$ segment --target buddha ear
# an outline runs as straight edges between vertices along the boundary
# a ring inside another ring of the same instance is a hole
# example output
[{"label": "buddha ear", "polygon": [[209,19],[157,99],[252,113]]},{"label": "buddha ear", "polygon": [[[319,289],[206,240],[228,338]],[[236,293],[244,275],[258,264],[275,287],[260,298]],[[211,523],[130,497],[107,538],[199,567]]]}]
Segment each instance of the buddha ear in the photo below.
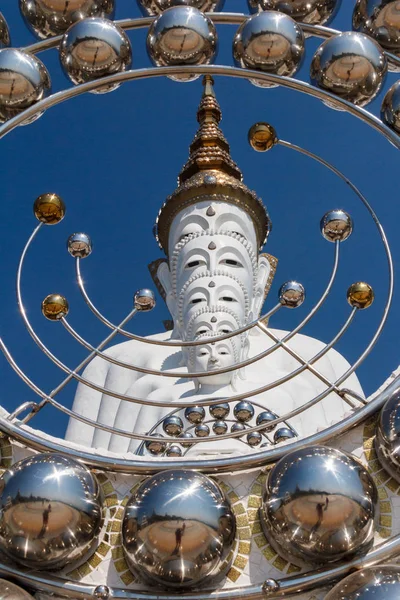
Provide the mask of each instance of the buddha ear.
[{"label": "buddha ear", "polygon": [[266,296],[265,291],[269,282],[271,273],[271,266],[268,255],[264,254],[260,254],[258,262],[258,268],[257,279],[255,289],[255,295],[253,303],[253,319],[258,318],[260,315],[264,301]]},{"label": "buddha ear", "polygon": [[167,259],[158,259],[149,264],[149,270],[158,291],[166,303],[171,315],[175,322],[176,310],[176,299],[174,293],[173,295],[171,276]]}]

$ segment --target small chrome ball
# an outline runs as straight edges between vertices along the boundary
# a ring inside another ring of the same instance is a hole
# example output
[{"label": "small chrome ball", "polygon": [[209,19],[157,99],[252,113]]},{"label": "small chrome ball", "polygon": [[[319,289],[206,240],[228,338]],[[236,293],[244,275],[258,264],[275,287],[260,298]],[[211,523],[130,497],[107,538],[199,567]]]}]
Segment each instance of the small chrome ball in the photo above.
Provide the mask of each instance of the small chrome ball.
[{"label": "small chrome ball", "polygon": [[372,39],[364,34],[353,32],[345,32],[330,38],[322,43],[314,55],[311,65],[311,78],[314,85],[339,97],[360,106],[364,106],[373,100],[380,90],[387,71],[387,60],[380,46]]},{"label": "small chrome ball", "polygon": [[162,424],[163,429],[166,434],[170,436],[178,436],[182,433],[183,429],[183,424],[182,420],[177,416],[173,415],[165,418]]},{"label": "small chrome ball", "polygon": [[[233,54],[236,65],[240,67],[257,70],[272,74],[286,76],[293,76],[300,67],[304,52],[304,35],[301,28],[293,19],[282,13],[271,11],[265,11],[251,17],[241,24],[235,36],[233,44]],[[261,87],[273,87],[277,84],[266,83],[257,79],[251,79],[252,83]]]},{"label": "small chrome ball", "polygon": [[[163,66],[198,65],[209,64],[213,59],[217,49],[217,32],[211,19],[195,8],[188,6],[175,6],[166,10],[154,20],[149,29],[147,40],[147,49],[150,57],[156,66]],[[170,76],[177,81],[189,81],[197,79],[200,75],[188,74]]]},{"label": "small chrome ball", "polygon": [[278,444],[282,442],[293,438],[297,436],[296,435],[290,428],[286,427],[282,427],[278,429],[277,429],[274,434],[274,444]]},{"label": "small chrome ball", "polygon": [[246,430],[246,426],[242,423],[240,422],[236,422],[238,423],[233,423],[231,427],[231,433],[235,433],[241,431],[241,432]]},{"label": "small chrome ball", "polygon": [[219,404],[209,406],[209,411],[212,417],[216,419],[223,419],[227,417],[229,415],[230,411],[230,407],[228,403],[223,403]]},{"label": "small chrome ball", "polygon": [[[67,30],[62,39],[60,46],[60,60],[65,73],[74,84],[79,84],[96,80],[109,75],[126,71],[132,63],[132,53],[130,41],[126,33],[116,24],[106,19],[92,17],[79,21]],[[99,87],[91,93],[105,93],[115,90],[120,84],[116,83]]]},{"label": "small chrome ball", "polygon": [[[26,109],[31,107],[48,96],[51,90],[51,82],[49,73],[43,63],[35,56],[24,51],[13,48],[4,48],[0,50],[0,123],[3,123],[12,118],[19,115]],[[31,123],[41,116],[42,111],[24,121],[23,125]]]},{"label": "small chrome ball", "polygon": [[271,593],[275,593],[280,590],[280,586],[279,582],[274,579],[270,578],[269,578],[264,581],[264,582],[262,586],[262,590],[265,595],[267,596]]},{"label": "small chrome ball", "polygon": [[147,440],[145,443],[145,447],[149,453],[155,456],[158,456],[164,453],[167,447],[166,443],[162,436],[158,434],[150,434],[156,439],[152,440]]},{"label": "small chrome ball", "polygon": [[278,416],[270,411],[266,410],[267,411],[263,411],[257,415],[256,422],[257,425],[267,424],[269,425],[262,430],[265,432],[270,432],[274,430],[276,426],[277,425],[273,423],[276,419],[277,417]]},{"label": "small chrome ball", "polygon": [[150,311],[155,307],[156,303],[155,297],[153,291],[149,289],[144,288],[137,291],[134,296],[134,305],[137,310],[143,312]]},{"label": "small chrome ball", "polygon": [[48,225],[54,225],[59,223],[64,218],[66,210],[65,204],[60,196],[54,193],[46,193],[39,196],[34,202],[33,209],[35,217],[40,221]]},{"label": "small chrome ball", "polygon": [[379,460],[387,472],[398,481],[400,482],[400,385],[390,395],[381,412],[378,423],[377,432],[375,440],[375,446]]},{"label": "small chrome ball", "polygon": [[205,437],[209,436],[210,432],[210,430],[207,424],[202,423],[200,424],[199,424],[195,427],[194,432],[196,437]]},{"label": "small chrome ball", "polygon": [[298,22],[314,25],[325,25],[334,17],[341,4],[341,0],[248,0],[249,10],[252,12],[259,12],[263,10],[275,10],[286,14]]},{"label": "small chrome ball", "polygon": [[254,416],[254,408],[252,404],[246,401],[241,401],[235,405],[234,410],[234,415],[237,420],[242,423],[247,422]]},{"label": "small chrome ball", "polygon": [[400,568],[396,565],[377,565],[379,566],[369,567],[355,572],[341,580],[325,597],[325,600],[398,600],[400,597]]},{"label": "small chrome ball", "polygon": [[191,406],[185,409],[185,418],[192,424],[198,424],[202,422],[204,420],[205,416],[205,409],[202,407],[195,406]]},{"label": "small chrome ball", "polygon": [[137,0],[138,5],[144,16],[156,16],[168,9],[174,6],[180,6],[182,5],[192,7],[202,12],[218,12],[222,11],[225,1],[226,0]]},{"label": "small chrome ball", "polygon": [[10,46],[11,42],[8,25],[4,17],[0,11],[0,49],[5,47]]},{"label": "small chrome ball", "polygon": [[256,123],[249,129],[248,136],[248,140],[250,145],[255,151],[260,152],[264,152],[270,150],[278,142],[278,138],[275,130],[269,123],[259,122],[261,123]]},{"label": "small chrome ball", "polygon": [[[193,435],[189,432],[184,432],[178,437],[186,440],[193,439]],[[180,445],[184,448],[190,448],[193,444],[193,443],[185,441],[179,441]]]},{"label": "small chrome ball", "polygon": [[320,446],[312,446],[289,453],[276,464],[270,472],[267,482],[260,511],[260,518],[264,532],[273,547],[296,564],[324,564],[365,554],[373,544],[374,526],[378,497],[376,486],[372,478],[363,466],[351,456],[331,448]]},{"label": "small chrome ball", "polygon": [[[370,36],[376,40],[382,48],[400,57],[400,6],[398,0],[357,0],[353,14],[353,28]],[[399,67],[393,67],[393,70],[398,71]],[[390,63],[388,68],[391,69]]]},{"label": "small chrome ball", "polygon": [[166,451],[166,456],[171,457],[181,457],[182,455],[182,450],[179,446],[175,445],[171,445]]},{"label": "small chrome ball", "polygon": [[69,253],[75,258],[85,258],[91,254],[92,250],[92,243],[91,239],[87,234],[83,233],[75,233],[68,237],[67,244],[67,248]]},{"label": "small chrome ball", "polygon": [[108,600],[108,599],[110,595],[110,589],[105,585],[100,585],[95,588],[95,589],[92,596],[98,600]]},{"label": "small chrome ball", "polygon": [[79,20],[89,17],[107,17],[112,19],[114,15],[114,0],[75,0],[71,1],[61,0],[19,0],[20,11],[26,23],[31,31],[40,39],[44,39],[64,34],[67,29],[74,23]]},{"label": "small chrome ball", "polygon": [[280,289],[278,293],[279,302],[285,307],[290,308],[296,308],[302,305],[305,299],[305,291],[303,285],[298,282],[294,281],[288,281],[283,284]]},{"label": "small chrome ball", "polygon": [[0,578],[0,600],[34,600],[32,596],[27,592],[20,587],[15,584]]},{"label": "small chrome ball", "polygon": [[213,432],[217,435],[222,435],[228,432],[228,426],[226,422],[221,420],[217,420],[212,424]]},{"label": "small chrome ball", "polygon": [[386,94],[383,101],[381,108],[381,118],[383,122],[397,133],[400,134],[400,80],[393,84]]},{"label": "small chrome ball", "polygon": [[353,230],[353,223],[349,214],[339,208],[326,213],[321,220],[320,226],[323,237],[330,242],[343,241],[347,239],[351,234]]},{"label": "small chrome ball", "polygon": [[246,441],[247,439],[247,444],[252,447],[256,447],[260,444],[262,440],[262,436],[260,432],[256,431],[247,434]]},{"label": "small chrome ball", "polygon": [[42,313],[48,320],[55,321],[67,316],[69,311],[69,306],[67,301],[65,297],[59,294],[51,294],[46,296],[42,302],[41,307]]},{"label": "small chrome ball", "polygon": [[60,569],[83,557],[93,549],[102,525],[102,508],[101,491],[95,478],[85,466],[61,454],[46,453],[31,456],[15,464],[4,474],[0,483],[2,494],[0,501],[0,549],[18,563],[33,569]]},{"label": "small chrome ball", "polygon": [[372,287],[368,283],[364,282],[357,282],[352,284],[349,288],[347,292],[347,299],[349,304],[353,307],[360,309],[365,309],[369,307],[373,303],[374,299],[374,292]]},{"label": "small chrome ball", "polygon": [[183,470],[169,470],[161,472],[142,483],[127,504],[122,526],[123,547],[127,561],[133,573],[149,584],[181,590],[197,586],[207,579],[207,585],[221,578],[229,568],[231,560],[226,560],[234,545],[236,524],[234,514],[222,491],[215,482],[198,472]]}]

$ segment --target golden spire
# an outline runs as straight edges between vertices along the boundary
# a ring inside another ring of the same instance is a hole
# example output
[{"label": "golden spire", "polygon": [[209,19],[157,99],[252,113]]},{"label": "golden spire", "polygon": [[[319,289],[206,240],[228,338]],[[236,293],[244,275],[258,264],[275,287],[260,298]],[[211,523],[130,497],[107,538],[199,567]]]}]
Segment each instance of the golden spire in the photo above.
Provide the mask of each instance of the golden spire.
[{"label": "golden spire", "polygon": [[239,168],[230,156],[230,147],[221,130],[219,124],[222,118],[222,113],[214,92],[213,85],[214,81],[211,75],[205,75],[203,79],[204,90],[200,104],[197,113],[197,119],[200,125],[191,145],[189,158],[182,170],[179,176],[179,185],[190,179],[195,174],[206,170],[215,169],[235,178],[242,182],[242,174]]}]

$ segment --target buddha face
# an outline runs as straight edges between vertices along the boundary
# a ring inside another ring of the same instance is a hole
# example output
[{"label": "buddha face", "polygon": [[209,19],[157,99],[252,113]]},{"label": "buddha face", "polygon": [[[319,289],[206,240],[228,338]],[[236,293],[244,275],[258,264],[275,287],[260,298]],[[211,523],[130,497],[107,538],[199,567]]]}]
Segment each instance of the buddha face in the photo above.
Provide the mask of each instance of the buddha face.
[{"label": "buddha face", "polygon": [[[204,345],[196,346],[191,352],[190,368],[194,372],[212,371],[231,366],[238,362],[238,357],[235,357],[235,350],[234,343],[229,339],[227,340],[215,343],[205,341]],[[200,383],[223,385],[229,384],[234,376],[234,371],[213,376],[199,377]]]}]

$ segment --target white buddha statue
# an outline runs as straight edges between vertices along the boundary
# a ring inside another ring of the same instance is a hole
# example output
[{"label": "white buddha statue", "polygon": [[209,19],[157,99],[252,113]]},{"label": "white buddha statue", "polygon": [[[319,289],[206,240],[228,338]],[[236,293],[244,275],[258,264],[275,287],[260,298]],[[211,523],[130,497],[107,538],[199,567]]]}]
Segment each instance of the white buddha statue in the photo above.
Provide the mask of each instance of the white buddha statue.
[{"label": "white buddha statue", "polygon": [[[263,352],[275,342],[257,327],[245,334],[214,343],[212,337],[235,330],[258,319],[275,270],[276,258],[260,253],[270,230],[269,217],[260,199],[243,184],[240,170],[230,157],[228,145],[218,125],[221,118],[221,112],[213,91],[211,78],[206,75],[204,92],[198,112],[200,127],[190,148],[190,157],[180,175],[178,187],[161,208],[157,221],[157,239],[168,258],[154,262],[151,270],[158,289],[166,302],[174,323],[173,331],[156,334],[152,339],[193,341],[204,339],[204,344],[190,348],[155,346],[131,339],[108,349],[106,354],[131,365],[163,371],[196,373],[231,366]],[[79,384],[73,408],[77,412],[96,421],[130,432],[147,433],[160,418],[170,413],[172,409],[160,406],[160,402],[187,402],[188,406],[212,397],[228,399],[238,393],[251,392],[296,370],[301,365],[283,347],[246,367],[221,374],[182,379],[145,374],[117,366],[97,356],[84,371],[85,378],[110,391],[152,401],[155,406],[151,407],[120,400]],[[305,403],[326,389],[326,385],[307,369],[286,383],[254,397],[254,402],[282,415]],[[349,408],[338,394],[330,393],[326,398],[311,409],[289,421],[300,435],[308,435],[342,418]],[[139,445],[136,440],[111,434],[70,419],[66,439],[86,445],[121,452],[135,451]],[[348,369],[348,363],[337,351],[331,350],[313,365],[332,383]],[[322,342],[297,333],[288,343],[305,361],[310,359],[325,346]],[[246,446],[233,440],[222,443],[217,439],[210,444],[199,444],[190,452],[203,453],[218,444],[226,451],[246,451]],[[356,376],[352,375],[344,385],[363,395]],[[287,332],[270,329],[281,340]]]}]

